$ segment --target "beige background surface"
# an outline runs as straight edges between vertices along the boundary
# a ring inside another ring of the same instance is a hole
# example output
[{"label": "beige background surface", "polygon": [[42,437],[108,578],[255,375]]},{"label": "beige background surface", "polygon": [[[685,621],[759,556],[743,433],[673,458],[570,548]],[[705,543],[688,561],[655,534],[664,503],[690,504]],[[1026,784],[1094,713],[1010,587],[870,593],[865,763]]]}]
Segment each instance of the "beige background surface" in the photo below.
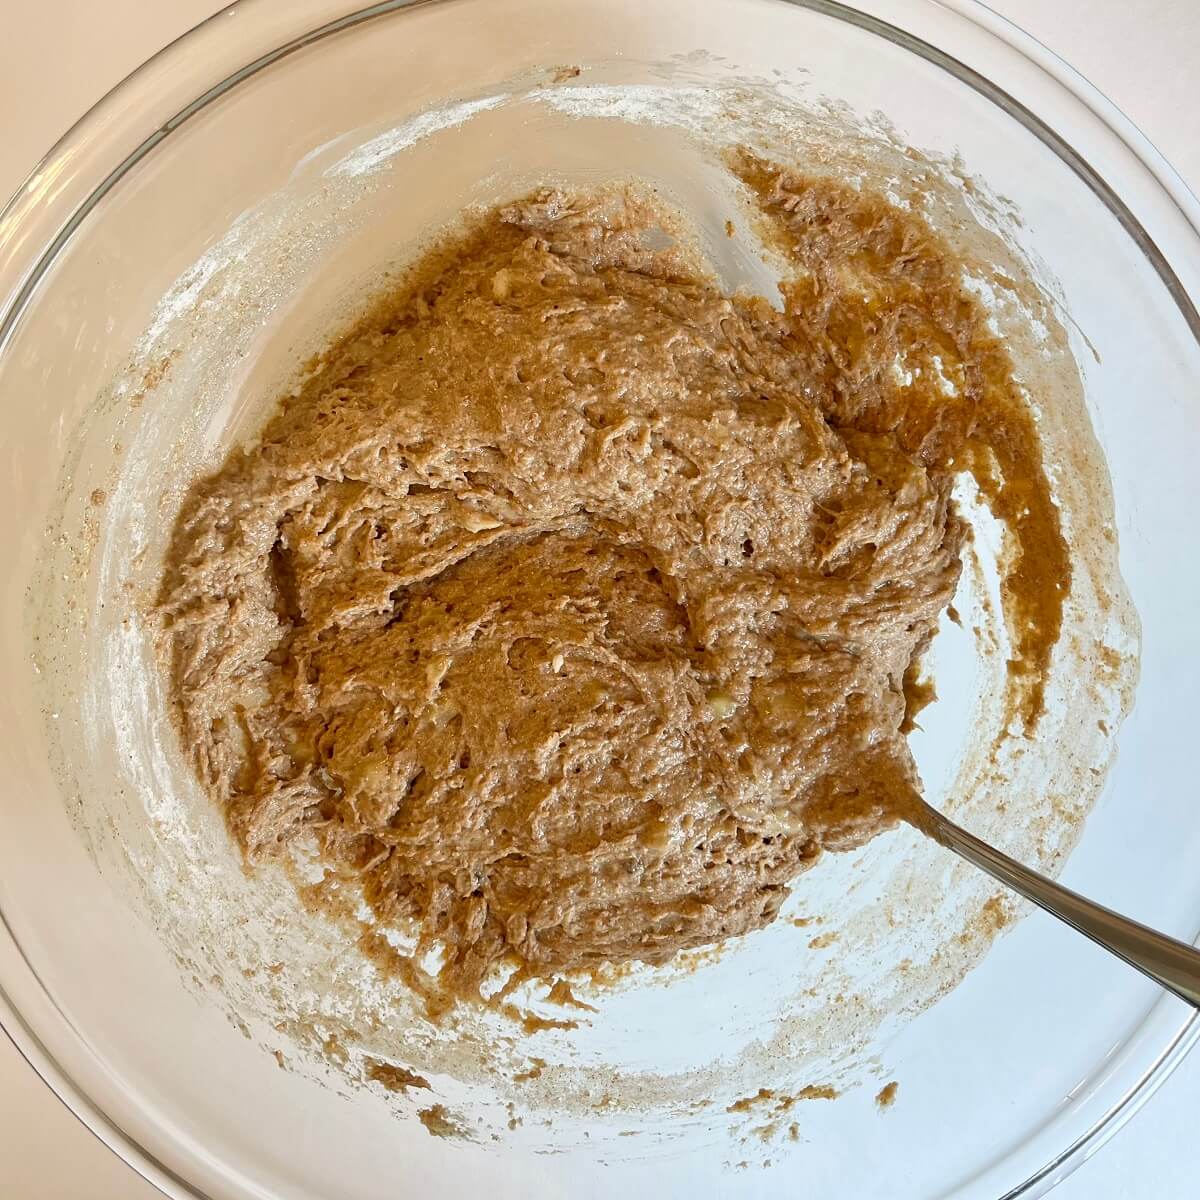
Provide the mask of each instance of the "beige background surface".
[{"label": "beige background surface", "polygon": [[[18,4],[5,3],[0,53],[0,195],[7,198],[54,140],[105,91],[155,51],[221,6],[212,0],[58,0]],[[994,0],[991,6],[1038,36],[1100,87],[1141,127],[1193,187],[1200,192],[1200,119],[1196,105],[1197,76],[1200,71],[1200,1],[1186,0]],[[5,1038],[0,1037],[0,1200],[150,1200],[159,1195],[96,1140],[41,1083]],[[1200,1111],[1200,1051],[1173,1076],[1133,1124],[1054,1192],[1055,1200],[1178,1200],[1195,1195],[1200,1166],[1196,1116]]]}]

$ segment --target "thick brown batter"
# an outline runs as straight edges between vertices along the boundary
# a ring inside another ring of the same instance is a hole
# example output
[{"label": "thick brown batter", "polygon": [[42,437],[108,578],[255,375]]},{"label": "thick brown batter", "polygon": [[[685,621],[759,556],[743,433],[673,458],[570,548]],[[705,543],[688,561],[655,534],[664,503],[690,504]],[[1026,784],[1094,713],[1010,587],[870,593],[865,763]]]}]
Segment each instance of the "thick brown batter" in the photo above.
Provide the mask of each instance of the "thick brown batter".
[{"label": "thick brown batter", "polygon": [[840,184],[794,177],[747,155],[733,163],[797,270],[782,314],[762,299],[725,295],[663,244],[654,208],[628,196],[539,195],[489,215],[424,258],[404,287],[337,345],[297,397],[285,400],[258,444],[194,487],[179,519],[159,600],[174,699],[187,750],[251,860],[315,838],[332,881],[359,880],[380,919],[416,922],[424,949],[445,946],[444,990],[473,995],[498,959],[540,975],[608,961],[657,960],[770,922],[794,878],[826,848],[851,848],[894,822],[918,782],[904,738],[906,676],[956,587],[962,531],[948,499],[953,470],[971,467],[1017,539],[1007,595],[1030,722],[1069,575],[1030,420],[1010,379],[1011,369],[944,248],[918,218]]}]

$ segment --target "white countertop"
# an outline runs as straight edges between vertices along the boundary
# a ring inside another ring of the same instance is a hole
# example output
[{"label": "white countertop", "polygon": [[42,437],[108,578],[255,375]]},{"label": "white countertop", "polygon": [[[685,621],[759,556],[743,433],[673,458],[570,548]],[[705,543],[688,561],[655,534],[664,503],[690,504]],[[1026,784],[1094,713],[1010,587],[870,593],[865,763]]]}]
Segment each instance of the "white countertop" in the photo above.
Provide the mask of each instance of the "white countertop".
[{"label": "white countertop", "polygon": [[[0,48],[0,113],[7,114],[0,142],[0,197],[6,197],[56,138],[105,91],[157,49],[221,6],[212,0],[45,0],[41,3],[7,4]],[[1200,2],[1188,0],[993,0],[991,7],[1023,26],[1079,69],[1133,119],[1196,190],[1200,193],[1200,127],[1196,115],[1196,77],[1200,69]],[[151,1200],[159,1195],[88,1132],[38,1079],[6,1039],[0,1036],[0,1197],[10,1200]],[[1196,1113],[1200,1113],[1200,1050],[1181,1067],[1129,1126],[1055,1191],[1055,1200],[1177,1200],[1197,1194],[1200,1158]]]}]

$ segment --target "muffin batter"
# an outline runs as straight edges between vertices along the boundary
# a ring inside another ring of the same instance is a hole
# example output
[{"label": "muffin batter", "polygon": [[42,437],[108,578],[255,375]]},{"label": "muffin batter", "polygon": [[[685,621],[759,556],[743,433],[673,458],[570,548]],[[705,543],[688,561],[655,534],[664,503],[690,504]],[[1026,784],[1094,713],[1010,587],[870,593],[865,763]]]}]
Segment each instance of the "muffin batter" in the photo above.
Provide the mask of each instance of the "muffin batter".
[{"label": "muffin batter", "polygon": [[[286,398],[256,444],[192,489],[178,520],[157,607],[183,744],[250,860],[312,848],[326,868],[324,895],[358,886],[379,919],[419,931],[413,957],[390,953],[413,982],[444,995],[477,995],[498,961],[536,976],[629,959],[653,962],[770,922],[794,878],[825,850],[854,847],[897,821],[918,784],[903,732],[920,696],[914,664],[956,588],[963,531],[949,499],[954,470],[970,469],[1014,537],[1005,597],[1026,726],[1032,727],[1070,573],[1031,418],[952,256],[918,217],[830,179],[805,178],[743,154],[731,164],[757,202],[765,230],[795,265],[782,313],[761,298],[725,294],[665,235],[672,217],[636,193],[540,194],[485,215],[426,255],[398,290],[328,352],[297,396]],[[445,955],[436,981],[415,965],[434,946]]]}]

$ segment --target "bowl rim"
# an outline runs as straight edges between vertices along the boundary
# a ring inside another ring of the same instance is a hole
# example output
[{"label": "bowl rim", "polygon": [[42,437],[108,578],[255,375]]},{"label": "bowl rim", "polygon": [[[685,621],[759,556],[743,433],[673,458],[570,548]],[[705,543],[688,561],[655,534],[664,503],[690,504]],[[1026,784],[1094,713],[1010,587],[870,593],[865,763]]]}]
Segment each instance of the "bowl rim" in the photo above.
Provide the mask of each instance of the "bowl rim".
[{"label": "bowl rim", "polygon": [[[155,52],[95,102],[46,152],[0,211],[0,355],[4,350],[41,280],[88,214],[119,181],[176,129],[234,87],[296,51],[374,19],[447,2],[443,0],[385,0],[361,7],[339,0],[294,0],[282,14],[267,0],[233,0]],[[1046,145],[1103,201],[1153,266],[1200,342],[1200,261],[1194,279],[1182,280],[1144,225],[1087,158],[1026,105],[974,68],[876,11],[930,5],[959,18],[1011,51],[1074,101],[1135,159],[1199,240],[1200,201],[1155,145],[1117,105],[1054,51],[979,0],[783,0],[793,6],[826,15],[869,31],[937,65],[1000,107]],[[42,985],[5,915],[0,909],[0,1030],[71,1114],[118,1157],[164,1194],[184,1200],[213,1199],[173,1170],[100,1107],[66,1071],[29,1022],[5,982],[9,979],[61,1022],[66,1020]],[[1044,1195],[1107,1142],[1143,1106],[1200,1039],[1200,1012],[1189,1012],[1178,1024],[1166,1045],[1126,1090],[1081,1134],[1043,1166],[997,1200],[1031,1200]],[[222,26],[238,16],[237,36],[248,22],[258,22],[260,37],[270,38],[273,28],[286,26],[290,34],[181,105],[169,97],[166,119],[156,120],[147,103],[173,64],[190,55],[197,40],[223,36]],[[115,122],[135,120],[145,130],[122,159],[97,177],[83,166],[73,175],[67,168]]]}]

